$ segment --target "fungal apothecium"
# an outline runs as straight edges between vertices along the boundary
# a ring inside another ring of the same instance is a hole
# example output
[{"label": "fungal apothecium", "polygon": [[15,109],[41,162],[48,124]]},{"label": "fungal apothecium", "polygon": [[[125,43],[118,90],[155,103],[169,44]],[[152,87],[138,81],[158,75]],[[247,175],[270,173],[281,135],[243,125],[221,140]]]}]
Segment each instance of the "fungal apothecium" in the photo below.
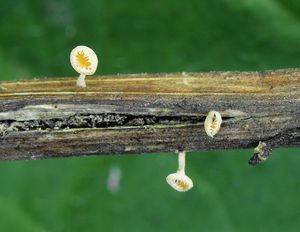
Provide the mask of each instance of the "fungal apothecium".
[{"label": "fungal apothecium", "polygon": [[98,64],[98,60],[97,56],[94,51],[90,48],[85,46],[76,46],[71,52],[70,57],[70,61],[72,66],[80,75],[78,79],[77,78],[76,86],[78,87],[82,87],[82,88],[86,87],[85,78],[86,75],[93,75],[95,72],[97,68]]},{"label": "fungal apothecium", "polygon": [[180,151],[178,154],[178,169],[176,173],[173,173],[167,176],[166,179],[167,183],[176,190],[180,192],[185,192],[189,190],[193,187],[193,182],[185,173],[185,159],[186,155],[185,151]]},{"label": "fungal apothecium", "polygon": [[220,113],[216,111],[210,111],[207,116],[204,123],[204,127],[207,134],[209,136],[213,138],[218,132],[220,130],[222,122],[222,118]]}]

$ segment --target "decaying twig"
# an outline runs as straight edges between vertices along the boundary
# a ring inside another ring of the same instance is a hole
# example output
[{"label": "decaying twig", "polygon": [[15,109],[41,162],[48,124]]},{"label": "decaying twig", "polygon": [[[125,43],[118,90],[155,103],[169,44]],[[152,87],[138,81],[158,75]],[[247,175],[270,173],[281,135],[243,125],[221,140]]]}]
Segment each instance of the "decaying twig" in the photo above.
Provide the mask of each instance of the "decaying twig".
[{"label": "decaying twig", "polygon": [[[183,146],[186,151],[254,148],[260,141],[264,141],[271,147],[291,147],[300,145],[300,69],[259,72],[219,72],[197,73],[153,74],[117,75],[98,77],[90,77],[87,81],[87,88],[83,89],[75,86],[76,78],[68,78],[46,79],[0,83],[0,159],[5,160],[28,159],[39,159],[55,157],[103,154],[149,153],[174,151]],[[222,116],[223,121],[219,133],[212,138],[206,135],[204,128],[204,121],[207,113],[212,110],[217,110]]]}]

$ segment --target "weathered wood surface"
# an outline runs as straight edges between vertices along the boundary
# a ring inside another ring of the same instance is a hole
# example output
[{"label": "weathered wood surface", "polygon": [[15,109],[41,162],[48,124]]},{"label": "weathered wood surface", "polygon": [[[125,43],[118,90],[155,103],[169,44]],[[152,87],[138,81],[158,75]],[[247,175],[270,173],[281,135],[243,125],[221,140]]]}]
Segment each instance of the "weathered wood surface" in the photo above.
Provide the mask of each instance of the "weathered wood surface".
[{"label": "weathered wood surface", "polygon": [[[58,78],[11,82],[0,82],[0,160],[37,159],[56,157],[104,154],[149,153],[174,151],[180,147],[184,147],[188,151],[252,148],[256,146],[260,140],[273,147],[291,147],[300,145],[300,69],[286,70],[255,72],[218,72],[196,73],[152,74],[117,75],[87,78],[87,88],[83,89],[75,87],[76,78]],[[203,124],[205,117],[210,110],[215,110],[220,112],[223,118],[223,123],[220,132],[212,139],[206,135]]]}]

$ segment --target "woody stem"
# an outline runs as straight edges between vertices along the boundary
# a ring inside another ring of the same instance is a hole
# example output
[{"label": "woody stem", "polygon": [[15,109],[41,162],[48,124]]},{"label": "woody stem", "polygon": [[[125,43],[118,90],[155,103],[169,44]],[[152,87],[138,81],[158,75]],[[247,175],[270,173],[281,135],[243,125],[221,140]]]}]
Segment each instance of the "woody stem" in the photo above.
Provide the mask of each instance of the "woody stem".
[{"label": "woody stem", "polygon": [[[89,89],[75,87],[75,78],[62,78],[40,79],[10,82],[0,82],[0,160],[35,159],[44,159],[54,157],[61,157],[114,154],[138,154],[172,152],[181,148],[187,152],[205,150],[216,150],[253,148],[261,141],[266,143],[270,148],[281,147],[300,147],[300,69],[289,69],[260,72],[217,72],[195,73],[153,74],[136,74],[103,76],[91,78]],[[223,118],[220,131],[212,138],[207,135],[204,129],[204,122],[207,115],[212,110],[217,110]],[[79,79],[85,79],[82,74]]]}]

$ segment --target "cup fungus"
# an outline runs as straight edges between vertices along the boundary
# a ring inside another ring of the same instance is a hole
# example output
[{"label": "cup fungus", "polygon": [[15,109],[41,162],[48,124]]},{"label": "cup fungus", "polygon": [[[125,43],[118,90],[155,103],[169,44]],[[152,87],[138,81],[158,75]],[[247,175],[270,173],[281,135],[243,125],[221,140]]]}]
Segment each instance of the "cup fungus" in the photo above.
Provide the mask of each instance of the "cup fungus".
[{"label": "cup fungus", "polygon": [[208,136],[212,137],[212,138],[217,134],[221,127],[222,122],[222,118],[220,113],[216,111],[210,111],[207,116],[204,123],[205,130]]},{"label": "cup fungus", "polygon": [[82,88],[86,87],[85,78],[86,75],[93,75],[97,69],[98,61],[97,55],[95,53],[91,48],[84,46],[76,46],[71,52],[70,57],[70,61],[72,66],[80,75],[78,79],[77,78],[76,86],[78,87],[82,87]]},{"label": "cup fungus", "polygon": [[178,154],[178,161],[179,165],[178,169],[176,173],[173,173],[167,176],[166,179],[167,183],[176,190],[180,192],[185,192],[189,190],[193,187],[193,182],[189,177],[185,175],[185,158],[186,154],[185,151],[180,151]]}]

